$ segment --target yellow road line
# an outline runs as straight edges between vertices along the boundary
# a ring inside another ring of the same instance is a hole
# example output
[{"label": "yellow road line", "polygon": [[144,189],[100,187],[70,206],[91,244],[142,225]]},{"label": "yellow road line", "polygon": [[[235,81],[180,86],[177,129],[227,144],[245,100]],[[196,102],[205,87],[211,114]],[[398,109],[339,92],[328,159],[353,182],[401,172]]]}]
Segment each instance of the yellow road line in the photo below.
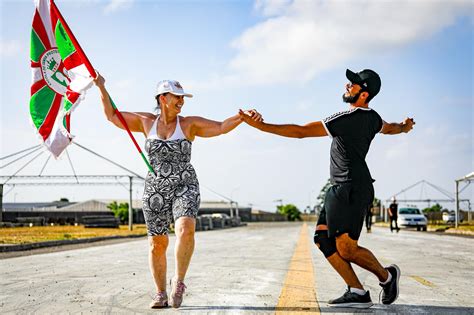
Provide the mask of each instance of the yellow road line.
[{"label": "yellow road line", "polygon": [[409,277],[415,280],[423,285],[430,287],[435,287],[437,286],[433,283],[421,277],[414,275],[410,275]]},{"label": "yellow road line", "polygon": [[305,222],[301,229],[300,236],[295,249],[294,254],[291,260],[287,276],[280,295],[275,314],[320,314],[320,310],[316,295],[314,284],[314,276],[313,263],[308,239],[307,226]]}]

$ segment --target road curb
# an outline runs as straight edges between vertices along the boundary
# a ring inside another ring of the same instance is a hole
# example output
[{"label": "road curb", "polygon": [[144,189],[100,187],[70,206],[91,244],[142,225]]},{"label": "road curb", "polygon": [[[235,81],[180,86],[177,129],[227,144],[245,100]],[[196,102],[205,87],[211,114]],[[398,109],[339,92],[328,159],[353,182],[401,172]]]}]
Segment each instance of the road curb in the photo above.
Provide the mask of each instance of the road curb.
[{"label": "road curb", "polygon": [[[431,229],[429,227],[427,232],[434,233],[441,235],[443,234],[453,236],[474,236],[474,232],[473,231],[469,231],[451,228],[439,230]],[[388,226],[377,224],[378,225],[373,224],[372,227],[383,228],[389,228]],[[402,229],[405,231],[414,232],[418,232],[420,231],[416,231],[416,229]]]},{"label": "road curb", "polygon": [[472,231],[451,229],[448,229],[444,231],[444,233],[456,235],[467,235],[474,236],[474,232]]},{"label": "road curb", "polygon": [[[138,238],[148,236],[145,232],[142,234],[122,236],[111,236],[88,238],[78,239],[53,241],[39,242],[26,244],[10,245],[0,245],[0,253],[20,251],[24,251],[41,248],[53,247],[58,246],[78,244],[91,243],[100,241],[117,239]],[[235,227],[243,227],[248,224],[245,223]]]},{"label": "road curb", "polygon": [[27,244],[9,245],[0,245],[0,252],[4,252],[23,251],[41,248],[58,246],[76,244],[97,242],[100,241],[116,239],[134,238],[138,238],[143,237],[147,235],[146,233],[142,234],[122,236],[110,236],[89,238],[68,240],[49,241],[43,242],[39,242]]}]

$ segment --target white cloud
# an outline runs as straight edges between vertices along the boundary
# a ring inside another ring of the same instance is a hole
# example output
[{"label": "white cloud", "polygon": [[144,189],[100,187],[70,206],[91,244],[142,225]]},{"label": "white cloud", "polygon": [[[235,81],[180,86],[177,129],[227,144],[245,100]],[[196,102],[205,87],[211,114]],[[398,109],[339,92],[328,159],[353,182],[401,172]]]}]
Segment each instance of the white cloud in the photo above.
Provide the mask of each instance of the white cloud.
[{"label": "white cloud", "polygon": [[132,4],[133,4],[134,0],[111,0],[104,9],[104,13],[107,14],[122,10],[126,10],[130,8],[131,8]]},{"label": "white cloud", "polygon": [[296,0],[290,3],[286,1],[277,1],[257,0],[255,6],[264,16],[271,16],[264,21],[248,29],[230,44],[238,51],[236,55],[230,62],[231,78],[254,83],[281,83],[288,82],[290,78],[304,82],[310,80],[320,72],[352,59],[362,56],[366,57],[375,54],[396,49],[425,38],[453,23],[459,16],[472,15],[472,2],[468,0],[438,1],[412,1],[408,0],[398,1],[318,1]]},{"label": "white cloud", "polygon": [[256,0],[254,6],[255,10],[259,11],[265,16],[273,16],[278,15],[284,12],[291,3],[291,0]]},{"label": "white cloud", "polygon": [[4,40],[0,41],[0,56],[3,57],[11,57],[15,56],[22,50],[22,46],[20,41],[18,40]]}]

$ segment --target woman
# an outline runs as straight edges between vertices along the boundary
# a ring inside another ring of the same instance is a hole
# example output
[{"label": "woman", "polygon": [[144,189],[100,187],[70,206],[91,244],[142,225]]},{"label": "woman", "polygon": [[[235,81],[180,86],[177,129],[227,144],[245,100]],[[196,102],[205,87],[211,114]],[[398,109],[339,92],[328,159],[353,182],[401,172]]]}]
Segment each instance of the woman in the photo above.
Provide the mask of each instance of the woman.
[{"label": "woman", "polygon": [[[143,199],[143,211],[148,231],[150,247],[149,258],[150,269],[154,280],[157,292],[150,305],[151,308],[162,308],[168,306],[168,299],[166,291],[166,271],[167,267],[166,254],[170,224],[174,217],[176,238],[175,251],[175,275],[171,282],[170,304],[176,308],[180,307],[186,287],[183,281],[194,249],[194,242],[195,222],[200,202],[199,184],[193,167],[190,163],[192,142],[197,137],[212,137],[227,133],[235,128],[243,121],[238,114],[220,122],[210,120],[196,116],[184,117],[179,115],[184,104],[184,97],[193,97],[185,92],[179,82],[170,80],[165,80],[158,83],[156,94],[157,107],[160,115],[144,112],[121,112],[131,132],[141,132],[147,137],[145,148],[149,156],[150,162],[156,173],[156,177],[148,173],[146,178]],[[107,119],[120,128],[124,129],[111,104],[104,79],[100,74],[94,82],[100,90],[101,99]],[[244,112],[257,121],[262,121],[261,115],[254,110]]]}]

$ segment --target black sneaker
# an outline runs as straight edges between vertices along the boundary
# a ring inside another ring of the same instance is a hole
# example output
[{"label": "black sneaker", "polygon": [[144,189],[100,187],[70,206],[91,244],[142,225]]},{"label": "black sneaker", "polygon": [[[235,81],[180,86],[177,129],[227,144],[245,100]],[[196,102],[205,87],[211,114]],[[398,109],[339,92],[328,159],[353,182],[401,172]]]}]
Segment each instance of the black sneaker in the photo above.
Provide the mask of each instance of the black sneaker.
[{"label": "black sneaker", "polygon": [[344,295],[336,299],[330,300],[328,301],[328,305],[332,307],[338,307],[343,308],[341,307],[356,308],[362,308],[360,309],[370,308],[373,304],[371,300],[369,290],[364,295],[360,295],[356,293],[351,293],[349,286]]},{"label": "black sneaker", "polygon": [[391,304],[398,298],[399,292],[399,280],[401,273],[401,272],[398,266],[394,264],[393,264],[386,268],[388,272],[390,272],[392,278],[390,282],[384,285],[382,284],[379,285],[383,288],[382,303],[385,304]]}]

